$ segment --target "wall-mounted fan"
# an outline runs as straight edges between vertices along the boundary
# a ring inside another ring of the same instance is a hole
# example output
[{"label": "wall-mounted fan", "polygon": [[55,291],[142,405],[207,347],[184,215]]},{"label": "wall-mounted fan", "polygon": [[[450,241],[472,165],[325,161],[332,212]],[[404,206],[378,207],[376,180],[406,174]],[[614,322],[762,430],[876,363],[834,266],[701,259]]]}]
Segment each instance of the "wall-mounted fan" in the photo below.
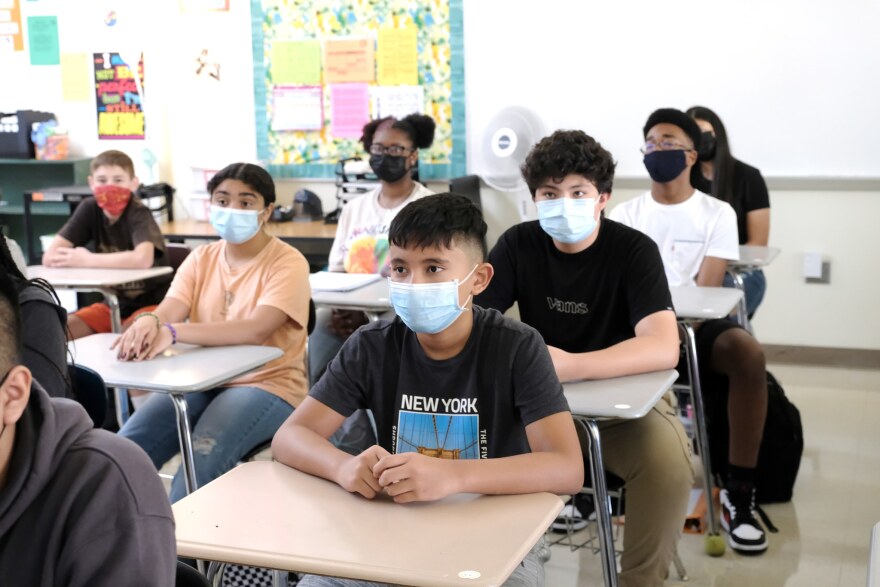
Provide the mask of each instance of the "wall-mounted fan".
[{"label": "wall-mounted fan", "polygon": [[515,194],[518,214],[524,220],[536,217],[534,207],[531,203],[531,195],[526,184],[521,175],[520,167],[534,144],[546,135],[546,127],[540,118],[533,112],[524,107],[510,106],[499,111],[490,121],[483,131],[477,157],[476,165],[477,173],[485,183],[496,190]]}]

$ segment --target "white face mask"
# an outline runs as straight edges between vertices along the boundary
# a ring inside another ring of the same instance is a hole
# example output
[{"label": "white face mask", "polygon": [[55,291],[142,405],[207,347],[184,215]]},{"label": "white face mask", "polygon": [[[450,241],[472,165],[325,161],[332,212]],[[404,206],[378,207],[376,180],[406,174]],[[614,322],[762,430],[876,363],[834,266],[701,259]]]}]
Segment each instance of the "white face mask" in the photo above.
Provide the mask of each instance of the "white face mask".
[{"label": "white face mask", "polygon": [[479,265],[475,265],[469,274],[461,282],[457,279],[438,283],[414,284],[399,283],[390,280],[390,299],[396,313],[411,330],[418,333],[435,334],[448,328],[467,308],[459,304],[459,289],[460,283],[468,280]]}]

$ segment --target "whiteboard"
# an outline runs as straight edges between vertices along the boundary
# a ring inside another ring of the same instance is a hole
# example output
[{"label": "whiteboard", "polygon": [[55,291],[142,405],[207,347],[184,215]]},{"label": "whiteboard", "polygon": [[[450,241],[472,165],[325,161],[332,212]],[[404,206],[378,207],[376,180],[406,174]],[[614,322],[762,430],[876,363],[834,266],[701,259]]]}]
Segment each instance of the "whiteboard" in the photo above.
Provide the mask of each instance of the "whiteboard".
[{"label": "whiteboard", "polygon": [[649,114],[657,108],[703,105],[715,110],[725,123],[734,155],[772,177],[880,177],[880,2],[873,0],[746,0],[721,2],[701,0],[542,0],[538,3],[503,0],[466,0],[464,7],[468,161],[471,170],[484,127],[497,111],[508,105],[521,105],[538,112],[550,129],[579,128],[598,139],[618,161],[617,176],[647,176],[641,160],[642,128]]}]

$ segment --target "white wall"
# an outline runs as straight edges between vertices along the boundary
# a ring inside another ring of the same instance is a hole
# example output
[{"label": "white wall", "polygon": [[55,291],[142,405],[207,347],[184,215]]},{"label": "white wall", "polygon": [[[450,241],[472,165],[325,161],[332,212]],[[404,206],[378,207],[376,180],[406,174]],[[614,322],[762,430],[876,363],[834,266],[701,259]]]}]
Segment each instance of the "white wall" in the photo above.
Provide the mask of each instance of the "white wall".
[{"label": "white wall", "polygon": [[[880,126],[879,36],[868,32],[879,20],[880,3],[859,1],[783,0],[771,3],[752,0],[722,6],[691,0],[604,3],[556,0],[531,3],[496,0],[465,0],[466,71],[469,159],[478,144],[482,127],[499,107],[511,102],[539,108],[550,126],[580,127],[597,136],[620,161],[618,175],[645,176],[638,152],[641,122],[654,107],[704,101],[723,112],[737,154],[748,162],[777,174],[820,175],[832,170],[880,176],[874,136]],[[232,0],[230,13],[180,14],[177,0],[141,1],[44,0],[21,3],[23,14],[59,14],[62,52],[145,50],[147,141],[97,141],[94,102],[64,103],[58,66],[30,67],[27,52],[0,56],[0,111],[31,108],[55,111],[72,132],[75,154],[92,155],[107,148],[121,148],[132,156],[143,178],[142,149],[147,146],[159,156],[160,178],[177,186],[181,199],[192,189],[191,166],[213,167],[256,158],[249,2]],[[771,244],[783,248],[783,253],[768,270],[769,293],[754,322],[758,337],[765,343],[880,349],[880,307],[874,300],[880,288],[880,233],[875,226],[880,214],[880,192],[771,190],[772,214]],[[491,241],[520,218],[511,195],[485,189],[482,199]],[[799,273],[803,252],[820,250],[831,262],[831,285],[805,284]],[[295,190],[306,187],[321,195],[326,212],[335,208],[334,186],[328,182],[280,181],[279,202],[288,204]],[[193,71],[198,52],[205,47],[221,62],[221,83],[195,78]],[[116,9],[121,27],[110,32],[102,25],[105,11]],[[754,80],[750,84],[724,85],[725,75]],[[622,201],[637,191],[616,189],[613,200]],[[680,93],[684,78],[692,79],[691,94]]]}]

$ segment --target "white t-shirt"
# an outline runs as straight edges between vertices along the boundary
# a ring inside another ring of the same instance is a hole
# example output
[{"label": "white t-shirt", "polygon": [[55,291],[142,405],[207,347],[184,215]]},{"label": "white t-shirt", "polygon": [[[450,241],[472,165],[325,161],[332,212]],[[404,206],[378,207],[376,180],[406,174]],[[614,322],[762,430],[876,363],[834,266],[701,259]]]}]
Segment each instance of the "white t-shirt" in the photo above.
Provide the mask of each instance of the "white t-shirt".
[{"label": "white t-shirt", "polygon": [[329,256],[329,270],[353,273],[380,273],[388,261],[388,231],[390,223],[399,211],[406,205],[415,200],[433,193],[420,183],[416,182],[413,191],[403,202],[393,209],[385,208],[379,205],[379,188],[351,201],[344,206],[340,216],[334,241]]},{"label": "white t-shirt", "polygon": [[664,265],[666,275],[670,286],[694,286],[704,257],[708,256],[736,261],[739,257],[738,233],[736,215],[729,204],[696,190],[693,195],[682,203],[670,205],[657,203],[649,191],[634,199],[618,205],[611,211],[609,218],[645,233],[658,245]]}]

